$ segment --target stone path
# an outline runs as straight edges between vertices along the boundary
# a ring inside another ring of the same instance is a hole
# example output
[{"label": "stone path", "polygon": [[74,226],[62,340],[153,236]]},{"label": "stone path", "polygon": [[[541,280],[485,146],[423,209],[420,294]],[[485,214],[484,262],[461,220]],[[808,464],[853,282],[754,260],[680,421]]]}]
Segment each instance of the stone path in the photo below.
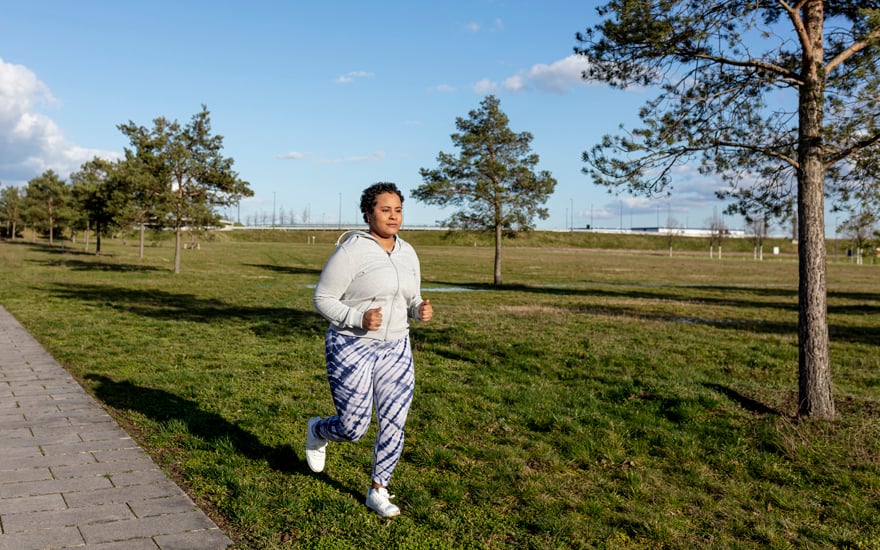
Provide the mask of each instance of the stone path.
[{"label": "stone path", "polygon": [[75,548],[110,550],[172,549],[207,550],[228,548],[233,543],[153,461],[45,349],[0,305],[0,550]]}]

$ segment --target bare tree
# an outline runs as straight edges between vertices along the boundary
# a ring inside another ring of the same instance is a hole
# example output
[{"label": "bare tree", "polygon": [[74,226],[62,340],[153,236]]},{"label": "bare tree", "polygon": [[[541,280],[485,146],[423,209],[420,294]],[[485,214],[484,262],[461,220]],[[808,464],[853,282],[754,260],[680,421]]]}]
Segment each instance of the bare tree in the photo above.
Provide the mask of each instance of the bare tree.
[{"label": "bare tree", "polygon": [[673,247],[674,241],[684,234],[683,226],[678,220],[673,217],[669,217],[667,221],[666,233],[665,234],[668,246],[669,256],[673,256]]},{"label": "bare tree", "polygon": [[722,255],[722,248],[723,240],[727,237],[729,233],[722,216],[718,215],[717,210],[715,210],[711,218],[706,221],[707,225],[710,231],[709,241],[710,251],[710,258],[713,258],[713,253],[714,245],[717,244],[718,248],[718,259],[721,259]]},{"label": "bare tree", "polygon": [[877,217],[871,210],[863,209],[853,213],[837,227],[837,231],[844,234],[852,243],[851,249],[853,261],[860,266],[863,262],[863,256],[864,250],[874,234],[877,223]]},{"label": "bare tree", "polygon": [[748,233],[752,236],[753,244],[753,258],[758,261],[763,261],[763,243],[768,234],[770,226],[766,218],[762,217],[752,218],[746,217],[746,225]]}]

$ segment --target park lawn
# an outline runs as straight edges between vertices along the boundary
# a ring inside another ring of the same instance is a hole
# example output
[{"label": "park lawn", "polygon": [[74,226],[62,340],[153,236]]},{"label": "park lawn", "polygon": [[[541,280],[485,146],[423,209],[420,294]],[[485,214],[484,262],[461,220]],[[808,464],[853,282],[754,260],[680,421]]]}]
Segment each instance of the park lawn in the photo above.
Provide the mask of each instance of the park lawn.
[{"label": "park lawn", "polygon": [[391,484],[404,515],[388,522],[362,506],[369,478],[373,430],[358,444],[330,444],[326,472],[312,475],[303,461],[305,419],[334,413],[323,370],[323,339],[327,324],[310,306],[313,287],[337,235],[322,235],[310,245],[303,234],[277,241],[219,237],[185,253],[181,275],[171,273],[172,250],[166,241],[147,248],[144,260],[131,242],[105,241],[103,256],[27,242],[0,242],[0,300],[91,392],[242,548],[595,548],[872,548],[880,546],[880,277],[877,266],[829,261],[829,327],[838,418],[834,422],[797,421],[797,264],[791,253],[755,262],[747,251],[712,260],[703,251],[668,255],[663,244],[639,252],[571,246],[555,235],[549,247],[514,245],[504,248],[504,286],[492,287],[492,248],[475,241],[411,235],[422,260],[423,294],[434,303],[435,320],[412,328],[418,382],[403,456]]}]

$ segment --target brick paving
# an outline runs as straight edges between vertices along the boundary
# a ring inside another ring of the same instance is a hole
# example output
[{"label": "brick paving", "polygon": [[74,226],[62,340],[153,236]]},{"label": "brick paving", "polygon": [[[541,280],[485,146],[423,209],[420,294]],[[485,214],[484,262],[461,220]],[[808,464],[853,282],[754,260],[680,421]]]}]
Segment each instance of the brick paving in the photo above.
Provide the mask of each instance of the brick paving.
[{"label": "brick paving", "polygon": [[0,550],[80,548],[108,550],[211,550],[228,548],[233,543],[154,462],[72,377],[23,327],[16,319],[0,305]]}]

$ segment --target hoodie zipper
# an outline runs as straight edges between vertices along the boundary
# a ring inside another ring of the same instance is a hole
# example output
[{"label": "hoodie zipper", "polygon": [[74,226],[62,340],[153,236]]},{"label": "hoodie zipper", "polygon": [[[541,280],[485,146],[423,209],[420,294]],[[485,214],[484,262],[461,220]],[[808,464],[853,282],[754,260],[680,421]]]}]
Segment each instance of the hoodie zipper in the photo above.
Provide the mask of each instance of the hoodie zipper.
[{"label": "hoodie zipper", "polygon": [[[400,288],[400,277],[399,272],[394,261],[391,256],[391,252],[387,252],[387,257],[390,263],[395,274],[396,280],[396,286],[392,299],[390,307],[392,311],[396,301],[397,301]],[[384,341],[388,341],[388,334],[390,326],[391,312],[389,312],[389,322],[385,326],[385,331],[383,339]]]}]

